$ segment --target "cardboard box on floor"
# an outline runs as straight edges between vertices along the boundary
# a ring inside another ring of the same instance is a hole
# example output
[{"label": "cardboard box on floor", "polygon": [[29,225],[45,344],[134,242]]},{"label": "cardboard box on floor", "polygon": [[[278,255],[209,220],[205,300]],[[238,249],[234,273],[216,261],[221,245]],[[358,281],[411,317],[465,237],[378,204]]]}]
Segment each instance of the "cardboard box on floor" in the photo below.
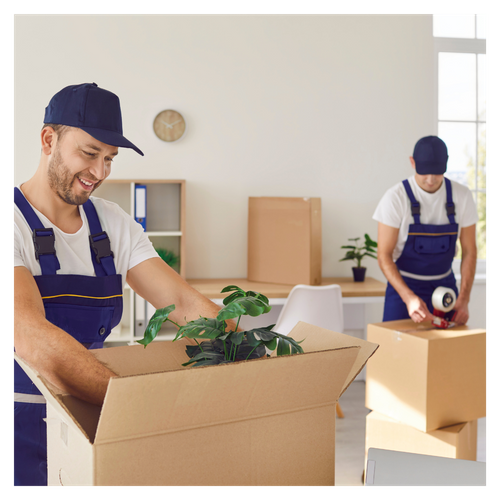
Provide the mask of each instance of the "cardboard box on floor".
[{"label": "cardboard box on floor", "polygon": [[48,459],[48,482],[52,485],[335,485],[335,409],[337,401],[379,346],[366,341],[299,322],[289,335],[296,340],[303,340],[304,354],[269,358],[196,368],[180,366],[187,358],[184,340],[173,342],[154,342],[146,348],[139,345],[96,350],[92,353],[120,376],[110,380],[102,408],[63,393],[30,368],[21,358],[17,359],[47,399]]},{"label": "cardboard box on floor", "polygon": [[372,411],[366,418],[365,451],[365,461],[369,448],[375,448],[428,455],[467,460],[476,460],[477,450],[477,420],[442,428],[426,433],[376,412]]},{"label": "cardboard box on floor", "polygon": [[312,285],[320,285],[322,281],[322,239],[321,216],[321,198],[259,197],[250,197],[248,212],[248,263],[247,276],[248,280],[267,283],[286,284],[295,285],[299,284]]},{"label": "cardboard box on floor", "polygon": [[486,416],[486,333],[484,329],[473,329],[463,326],[444,330],[433,328],[430,323],[415,324],[412,320],[402,320],[367,325],[367,340],[381,345],[377,355],[366,366],[366,407],[425,432],[464,422],[475,420]]}]

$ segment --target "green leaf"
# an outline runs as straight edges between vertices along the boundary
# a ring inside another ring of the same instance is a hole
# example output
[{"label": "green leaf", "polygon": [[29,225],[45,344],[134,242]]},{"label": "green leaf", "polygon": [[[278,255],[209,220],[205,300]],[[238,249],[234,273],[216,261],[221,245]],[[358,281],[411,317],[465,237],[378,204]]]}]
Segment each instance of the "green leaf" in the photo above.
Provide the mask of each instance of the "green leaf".
[{"label": "green leaf", "polygon": [[184,337],[190,338],[215,339],[224,334],[224,323],[215,318],[201,318],[191,321],[180,328],[174,341]]},{"label": "green leaf", "polygon": [[225,287],[221,290],[221,293],[231,292],[231,291],[235,293],[233,293],[223,299],[223,304],[226,305],[230,303],[237,298],[243,296],[245,296],[245,291],[239,287],[235,285],[230,285]]},{"label": "green leaf", "polygon": [[278,339],[279,338],[275,336],[274,338],[268,341],[264,342],[264,344],[270,351],[274,351],[277,347]]},{"label": "green leaf", "polygon": [[260,299],[253,297],[238,297],[219,311],[217,319],[221,321],[238,317],[242,315],[258,316],[271,310],[271,307]]},{"label": "green leaf", "polygon": [[167,321],[169,314],[175,309],[175,305],[173,304],[163,308],[161,308],[155,311],[155,312],[149,321],[145,331],[143,339],[136,341],[145,347],[155,339],[159,330],[160,330],[163,322]]},{"label": "green leaf", "polygon": [[240,345],[243,340],[245,333],[244,331],[241,331],[237,332],[231,332],[229,336],[229,340],[234,344],[236,345]]},{"label": "green leaf", "polygon": [[289,341],[285,338],[281,336],[278,340],[277,353],[278,356],[289,355],[290,355],[290,345]]},{"label": "green leaf", "polygon": [[271,341],[273,339],[277,337],[277,334],[268,330],[259,328],[258,328],[250,330],[255,334],[255,336],[265,342],[267,341]]},{"label": "green leaf", "polygon": [[371,239],[369,235],[365,233],[364,238],[365,236],[365,241],[367,245],[371,245],[377,247],[377,242]]},{"label": "green leaf", "polygon": [[182,364],[182,366],[188,366],[192,364],[196,366],[208,365],[219,364],[225,361],[224,355],[222,353],[214,352],[209,352],[205,351],[197,354],[187,362]]},{"label": "green leaf", "polygon": [[260,339],[255,336],[252,330],[245,332],[248,343],[253,347],[260,345],[262,342]]},{"label": "green leaf", "polygon": [[228,286],[227,286],[221,290],[221,293],[225,293],[231,291],[238,291],[242,293],[243,294],[245,294],[244,290],[239,287],[235,285],[230,285]]},{"label": "green leaf", "polygon": [[358,247],[347,245],[343,246],[340,247],[343,249],[354,249],[354,250]]}]

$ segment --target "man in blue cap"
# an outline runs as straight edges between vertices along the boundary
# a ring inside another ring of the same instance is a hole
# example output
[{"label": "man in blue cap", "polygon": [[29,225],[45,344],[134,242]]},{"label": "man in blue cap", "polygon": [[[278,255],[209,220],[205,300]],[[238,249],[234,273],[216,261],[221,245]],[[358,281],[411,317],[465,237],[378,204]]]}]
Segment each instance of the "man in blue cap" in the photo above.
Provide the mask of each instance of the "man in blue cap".
[{"label": "man in blue cap", "polygon": [[[416,172],[414,176],[394,186],[386,192],[376,209],[373,218],[378,221],[378,263],[388,281],[385,298],[383,321],[389,321],[410,318],[417,323],[433,320],[432,294],[439,285],[453,289],[457,296],[454,323],[465,324],[469,319],[468,305],[476,267],[476,246],[475,229],[478,218],[471,192],[467,187],[443,176],[447,168],[448,154],[446,144],[437,136],[427,136],[417,141],[410,162]],[[452,266],[458,239],[462,250],[460,294],[457,288]]]},{"label": "man in blue cap", "polygon": [[[57,93],[46,108],[43,128],[41,132],[41,156],[38,168],[32,178],[15,189],[15,315],[15,351],[48,381],[67,392],[96,405],[102,404],[110,378],[116,375],[98,361],[87,349],[100,348],[113,327],[119,323],[122,313],[122,292],[125,282],[157,309],[174,303],[177,307],[170,317],[178,323],[200,317],[216,317],[219,308],[191,287],[159,257],[140,225],[117,205],[91,195],[110,174],[111,166],[121,147],[130,148],[143,155],[139,149],[123,136],[120,102],[118,96],[93,84],[70,85]],[[15,485],[47,485],[45,399],[17,363],[15,364]]]}]

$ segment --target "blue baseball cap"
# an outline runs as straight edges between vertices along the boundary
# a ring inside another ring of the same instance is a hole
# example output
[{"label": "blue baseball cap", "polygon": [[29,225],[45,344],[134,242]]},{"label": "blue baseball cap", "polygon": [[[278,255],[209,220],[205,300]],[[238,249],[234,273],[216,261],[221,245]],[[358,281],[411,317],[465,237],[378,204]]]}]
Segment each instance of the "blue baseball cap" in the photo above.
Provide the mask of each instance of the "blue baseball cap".
[{"label": "blue baseball cap", "polygon": [[53,96],[45,110],[44,123],[65,125],[82,129],[97,140],[112,146],[130,148],[143,156],[143,152],[123,136],[121,109],[118,96],[111,92],[101,88],[95,83],[82,84],[67,86]]},{"label": "blue baseball cap", "polygon": [[448,154],[447,147],[443,140],[436,136],[428,136],[420,139],[416,144],[414,148],[413,156],[415,163],[417,173],[421,175],[441,175],[445,173],[447,168]]}]

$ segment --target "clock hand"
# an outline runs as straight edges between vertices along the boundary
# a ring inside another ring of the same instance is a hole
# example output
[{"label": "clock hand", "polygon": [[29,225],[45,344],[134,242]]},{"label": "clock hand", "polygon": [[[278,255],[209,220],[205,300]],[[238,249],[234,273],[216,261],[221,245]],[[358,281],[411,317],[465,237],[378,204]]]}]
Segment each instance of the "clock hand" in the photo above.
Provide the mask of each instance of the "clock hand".
[{"label": "clock hand", "polygon": [[173,128],[173,126],[167,123],[162,120],[160,120],[161,122],[169,128]]},{"label": "clock hand", "polygon": [[180,119],[175,122],[171,124],[172,126],[182,121]]}]

